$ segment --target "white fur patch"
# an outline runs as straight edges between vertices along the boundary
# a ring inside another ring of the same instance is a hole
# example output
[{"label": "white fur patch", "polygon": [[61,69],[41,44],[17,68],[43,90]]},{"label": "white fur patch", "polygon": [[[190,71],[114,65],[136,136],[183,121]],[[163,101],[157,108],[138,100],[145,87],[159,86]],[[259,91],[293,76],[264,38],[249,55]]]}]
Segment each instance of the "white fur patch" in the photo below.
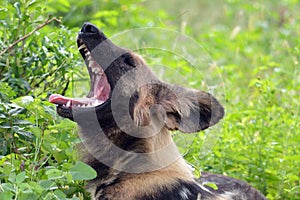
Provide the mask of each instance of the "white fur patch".
[{"label": "white fur patch", "polygon": [[245,194],[241,193],[238,191],[227,191],[220,195],[221,199],[222,198],[230,200],[232,199],[247,200],[247,196],[246,198]]},{"label": "white fur patch", "polygon": [[188,200],[189,199],[189,195],[191,195],[191,192],[185,187],[183,187],[182,190],[179,191],[179,193],[182,198],[182,200]]}]

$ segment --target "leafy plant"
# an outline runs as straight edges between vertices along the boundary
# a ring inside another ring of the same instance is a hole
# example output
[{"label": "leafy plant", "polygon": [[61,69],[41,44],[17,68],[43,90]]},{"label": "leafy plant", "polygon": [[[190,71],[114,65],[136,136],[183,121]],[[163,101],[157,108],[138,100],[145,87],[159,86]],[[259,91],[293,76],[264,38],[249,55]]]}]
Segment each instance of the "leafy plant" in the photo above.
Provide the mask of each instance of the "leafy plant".
[{"label": "leafy plant", "polygon": [[[70,121],[58,119],[54,107],[44,99],[52,92],[64,94],[72,86],[73,77],[79,76],[79,68],[73,67],[79,64],[72,51],[76,51],[75,42],[76,32],[70,30],[59,24],[61,20],[42,15],[46,8],[40,5],[41,1],[29,1],[13,2],[7,1],[5,6],[0,12],[1,16],[0,39],[0,80],[0,169],[0,199],[85,199],[89,197],[83,189],[83,180],[95,178],[95,171],[83,163],[78,162],[75,152],[75,144],[79,142],[77,137],[75,125]],[[78,166],[85,169],[85,173],[78,175]]]},{"label": "leafy plant", "polygon": [[[186,159],[194,166],[196,174],[200,174],[200,170],[223,174],[245,180],[260,190],[270,199],[298,199],[300,193],[299,160],[300,144],[299,123],[300,108],[299,55],[300,51],[298,1],[259,1],[247,2],[231,0],[219,2],[213,1],[193,1],[185,2],[177,0],[173,2],[127,1],[83,1],[65,0],[53,1],[29,0],[14,1],[2,1],[0,12],[0,178],[0,199],[89,199],[88,194],[84,190],[84,180],[95,178],[95,172],[85,164],[77,160],[76,145],[79,141],[75,123],[57,117],[54,107],[47,102],[48,94],[55,93],[80,96],[75,88],[85,88],[87,80],[81,59],[78,54],[75,40],[77,32],[84,21],[90,21],[103,29],[109,36],[129,29],[143,27],[159,27],[178,30],[189,35],[205,48],[210,55],[211,59],[207,66],[207,73],[200,74],[180,55],[175,55],[155,49],[144,49],[140,51],[163,79],[177,83],[186,81],[192,87],[203,90],[212,89],[222,101],[226,110],[226,116],[220,129],[211,129],[203,133],[182,136],[191,140],[187,145],[178,133],[174,134]],[[223,82],[211,86],[205,81],[213,78],[221,74]],[[167,46],[174,43],[166,40],[160,40],[160,45]],[[168,66],[170,70],[161,70],[157,63]],[[151,35],[144,40],[151,41],[160,36]],[[203,56],[201,52],[191,52],[196,55]]]}]

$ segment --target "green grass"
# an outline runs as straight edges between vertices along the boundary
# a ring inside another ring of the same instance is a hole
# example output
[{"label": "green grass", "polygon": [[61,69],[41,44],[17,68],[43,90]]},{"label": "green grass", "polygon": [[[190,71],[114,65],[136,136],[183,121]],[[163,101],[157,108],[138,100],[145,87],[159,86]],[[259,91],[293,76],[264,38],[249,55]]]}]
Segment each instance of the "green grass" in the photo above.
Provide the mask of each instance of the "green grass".
[{"label": "green grass", "polygon": [[[298,0],[271,1],[242,1],[234,0],[218,1],[191,1],[185,2],[176,0],[171,3],[160,1],[86,1],[79,3],[73,0],[43,2],[39,0],[30,2],[24,0],[17,3],[11,1],[3,2],[0,11],[0,53],[20,37],[25,35],[44,22],[48,14],[61,18],[64,26],[59,26],[54,23],[49,24],[1,56],[0,65],[0,199],[82,199],[87,196],[82,188],[82,180],[90,178],[94,173],[88,173],[83,177],[77,177],[76,170],[83,163],[78,163],[74,147],[78,142],[76,126],[69,121],[57,117],[53,107],[47,101],[47,96],[51,93],[60,93],[64,92],[68,95],[84,95],[76,91],[79,87],[84,90],[87,86],[80,83],[87,82],[85,69],[76,49],[75,39],[76,33],[84,21],[90,21],[101,27],[117,44],[135,49],[142,54],[159,77],[166,81],[211,92],[221,101],[226,111],[225,117],[219,125],[202,133],[185,135],[177,132],[174,137],[186,159],[195,169],[224,174],[247,181],[267,196],[269,200],[298,199],[300,195],[300,133],[299,129],[300,103],[300,69],[299,65],[300,45],[300,5]],[[143,36],[118,35],[123,31],[145,27],[158,27],[162,30],[153,29]],[[174,31],[190,37],[176,43],[173,37]],[[193,46],[195,41],[199,46]],[[34,99],[25,97],[29,95]]]}]

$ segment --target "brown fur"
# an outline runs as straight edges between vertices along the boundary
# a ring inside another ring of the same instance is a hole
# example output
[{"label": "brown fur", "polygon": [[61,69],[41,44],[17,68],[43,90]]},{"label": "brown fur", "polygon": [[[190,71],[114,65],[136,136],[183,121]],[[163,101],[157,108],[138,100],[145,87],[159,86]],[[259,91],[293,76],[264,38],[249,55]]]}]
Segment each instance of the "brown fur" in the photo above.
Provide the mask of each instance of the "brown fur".
[{"label": "brown fur", "polygon": [[[179,154],[168,130],[179,130],[185,133],[190,133],[203,130],[217,123],[224,116],[224,110],[221,104],[209,93],[168,84],[161,81],[154,75],[140,56],[130,51],[121,48],[115,45],[99,30],[93,24],[85,23],[79,35],[78,43],[80,47],[84,43],[96,62],[102,67],[113,91],[117,91],[117,97],[112,96],[104,103],[91,109],[71,109],[59,105],[57,111],[61,116],[69,118],[77,122],[81,128],[80,134],[84,145],[80,146],[84,161],[96,170],[98,176],[93,180],[88,182],[87,187],[94,199],[119,200],[157,200],[161,199],[204,200],[248,200],[253,199],[266,200],[259,192],[244,182],[224,176],[206,174],[198,181],[194,178],[190,169]],[[216,190],[204,185],[207,181],[217,183],[218,189]],[[114,150],[119,149],[123,150],[119,153]],[[115,113],[122,118],[117,119]],[[85,59],[83,50],[80,51]],[[122,104],[128,100],[128,104]],[[129,111],[130,117],[126,117]],[[119,170],[128,169],[133,171]]]},{"label": "brown fur", "polygon": [[139,196],[144,195],[150,195],[156,192],[157,187],[162,188],[172,188],[172,185],[177,182],[178,178],[184,180],[193,181],[193,177],[189,170],[183,167],[185,164],[183,160],[179,160],[174,163],[166,168],[152,172],[139,174],[127,174],[122,177],[122,181],[118,184],[108,188],[105,192],[107,197],[113,199],[123,199],[125,200],[130,199],[134,199]]}]

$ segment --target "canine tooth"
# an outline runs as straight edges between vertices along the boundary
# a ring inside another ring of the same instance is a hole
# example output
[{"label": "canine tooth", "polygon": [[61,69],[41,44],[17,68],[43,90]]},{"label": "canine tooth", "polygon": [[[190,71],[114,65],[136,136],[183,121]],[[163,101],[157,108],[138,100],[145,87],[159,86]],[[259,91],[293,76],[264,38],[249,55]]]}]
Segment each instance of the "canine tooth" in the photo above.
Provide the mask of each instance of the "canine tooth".
[{"label": "canine tooth", "polygon": [[70,107],[71,105],[71,101],[68,101],[66,105],[66,107]]},{"label": "canine tooth", "polygon": [[83,44],[77,49],[80,50],[84,48],[86,48],[86,46],[87,45]]}]

